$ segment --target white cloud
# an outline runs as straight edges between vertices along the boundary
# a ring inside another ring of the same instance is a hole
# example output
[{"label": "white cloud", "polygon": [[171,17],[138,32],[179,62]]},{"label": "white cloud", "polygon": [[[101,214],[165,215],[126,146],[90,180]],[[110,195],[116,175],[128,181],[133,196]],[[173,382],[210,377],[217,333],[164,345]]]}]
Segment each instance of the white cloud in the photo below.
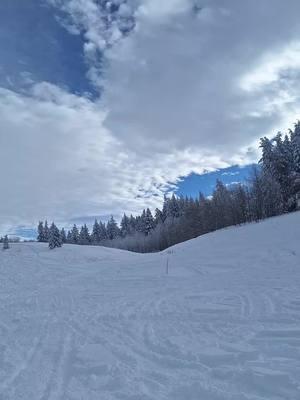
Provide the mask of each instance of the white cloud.
[{"label": "white cloud", "polygon": [[140,2],[140,4],[136,11],[135,15],[136,15],[137,19],[148,20],[152,22],[158,23],[166,22],[166,19],[169,19],[174,16],[185,12],[191,9],[191,2],[188,0],[167,0],[163,1],[159,0],[145,0]]},{"label": "white cloud", "polygon": [[289,43],[284,45],[283,48],[264,54],[261,60],[258,60],[258,65],[255,66],[252,71],[247,72],[244,76],[242,76],[240,84],[242,89],[249,92],[257,90],[263,90],[266,86],[277,82],[282,78],[284,79],[286,75],[291,73],[293,71],[300,71],[300,41]]},{"label": "white cloud", "polygon": [[69,93],[56,86],[44,82],[33,86],[29,94],[18,94],[10,90],[0,89],[0,114],[1,124],[0,147],[0,170],[6,172],[1,182],[0,217],[0,234],[8,230],[11,225],[31,225],[44,218],[53,219],[59,222],[84,216],[126,212],[138,212],[145,206],[155,207],[160,204],[164,191],[172,189],[172,185],[181,174],[187,174],[192,170],[200,172],[208,165],[214,168],[229,165],[212,154],[201,153],[200,149],[187,149],[180,150],[173,148],[156,153],[133,152],[126,142],[115,138],[103,125],[106,113],[99,103]]},{"label": "white cloud", "polygon": [[[88,77],[96,87],[103,89],[101,99],[96,101],[70,94],[65,90],[46,83],[34,84],[28,93],[20,94],[2,88],[0,95],[0,167],[3,172],[9,165],[10,172],[1,184],[0,224],[29,223],[45,217],[63,220],[88,215],[137,211],[145,205],[156,206],[160,201],[162,193],[181,176],[193,171],[197,172],[255,161],[257,155],[254,148],[259,137],[289,126],[299,116],[300,70],[298,37],[300,33],[298,19],[300,4],[298,0],[290,0],[288,7],[279,0],[262,0],[258,3],[252,2],[208,0],[203,1],[181,0],[113,0],[122,6],[114,15],[94,0],[45,0],[64,11],[67,18],[62,22],[72,34],[81,33],[85,42],[83,50],[88,66]],[[105,75],[100,74],[101,59],[105,57]]]}]

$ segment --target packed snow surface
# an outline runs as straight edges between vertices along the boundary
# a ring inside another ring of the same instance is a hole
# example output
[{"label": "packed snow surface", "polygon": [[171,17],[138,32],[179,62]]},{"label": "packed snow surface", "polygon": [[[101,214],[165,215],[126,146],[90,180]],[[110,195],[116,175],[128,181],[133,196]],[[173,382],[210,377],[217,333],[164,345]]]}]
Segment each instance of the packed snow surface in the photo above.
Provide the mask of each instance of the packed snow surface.
[{"label": "packed snow surface", "polygon": [[[272,399],[300,400],[300,212],[254,224],[222,230],[173,247],[161,253],[144,255],[97,247],[65,245],[62,249],[49,250],[45,244],[29,243],[13,245],[11,249],[0,253],[0,400],[158,400],[162,399],[179,400],[253,400]],[[169,275],[165,274],[167,260],[169,260]]]}]

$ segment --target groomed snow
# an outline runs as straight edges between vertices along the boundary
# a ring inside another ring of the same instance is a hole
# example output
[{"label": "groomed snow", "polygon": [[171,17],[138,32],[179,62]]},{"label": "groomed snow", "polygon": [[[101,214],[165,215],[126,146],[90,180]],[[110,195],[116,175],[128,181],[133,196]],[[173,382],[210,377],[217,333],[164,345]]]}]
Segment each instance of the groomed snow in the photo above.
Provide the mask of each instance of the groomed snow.
[{"label": "groomed snow", "polygon": [[[18,244],[0,254],[0,400],[161,400],[245,400],[299,400],[300,394],[300,212],[254,224],[219,231],[176,246],[160,254],[143,255],[110,249],[67,245],[51,252],[44,244]],[[165,275],[167,258],[169,258],[169,275]]]}]

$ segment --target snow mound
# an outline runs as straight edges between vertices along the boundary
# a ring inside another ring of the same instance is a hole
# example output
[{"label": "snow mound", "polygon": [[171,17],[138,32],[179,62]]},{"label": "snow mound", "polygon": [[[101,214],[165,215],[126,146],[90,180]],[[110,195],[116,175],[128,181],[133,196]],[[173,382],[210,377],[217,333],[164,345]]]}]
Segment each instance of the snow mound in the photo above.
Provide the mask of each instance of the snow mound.
[{"label": "snow mound", "polygon": [[[257,223],[215,232],[173,247],[161,253],[144,255],[97,247],[65,245],[62,249],[49,250],[45,244],[26,243],[13,245],[10,250],[0,252],[0,400],[166,400],[225,400],[300,399],[300,212]],[[169,266],[168,276],[166,272],[167,259]]]}]

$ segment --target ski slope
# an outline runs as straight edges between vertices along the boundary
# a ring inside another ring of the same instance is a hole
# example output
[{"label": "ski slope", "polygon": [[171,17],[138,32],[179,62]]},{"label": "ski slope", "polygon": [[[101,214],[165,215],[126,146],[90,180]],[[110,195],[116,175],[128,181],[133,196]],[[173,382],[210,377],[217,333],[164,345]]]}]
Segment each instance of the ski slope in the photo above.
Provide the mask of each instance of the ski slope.
[{"label": "ski slope", "polygon": [[[181,244],[161,253],[144,255],[111,249],[68,245],[50,252],[45,244],[29,243],[13,245],[10,250],[0,253],[0,400],[225,400],[300,399],[300,212],[254,224],[222,230]],[[169,275],[165,274],[167,259],[169,260]]]}]

